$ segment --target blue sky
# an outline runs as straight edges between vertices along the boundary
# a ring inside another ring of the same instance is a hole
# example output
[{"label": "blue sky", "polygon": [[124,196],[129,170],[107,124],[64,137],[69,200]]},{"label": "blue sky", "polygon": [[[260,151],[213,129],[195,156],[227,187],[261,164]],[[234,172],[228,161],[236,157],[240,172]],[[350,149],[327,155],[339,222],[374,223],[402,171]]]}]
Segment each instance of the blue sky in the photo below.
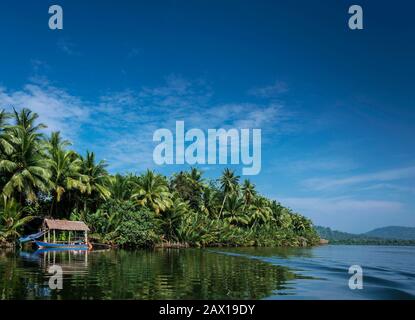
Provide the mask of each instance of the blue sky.
[{"label": "blue sky", "polygon": [[[183,168],[179,166],[156,167],[152,160],[154,130],[165,127],[173,128],[175,120],[184,120],[186,127],[208,128],[237,127],[242,124],[262,129],[262,172],[251,179],[260,191],[311,218],[315,223],[346,231],[361,232],[387,225],[415,226],[415,170],[414,125],[415,25],[413,21],[415,6],[408,1],[361,1],[176,1],[5,1],[0,2],[0,106],[5,109],[28,107],[39,113],[50,130],[59,130],[72,141],[77,151],[91,150],[108,161],[110,172],[139,172],[150,167],[167,175]],[[347,28],[348,6],[359,3],[364,9],[364,30],[352,31]],[[48,30],[48,7],[59,3],[64,9],[64,29],[59,31]],[[202,166],[207,177],[217,177],[223,166]]]}]

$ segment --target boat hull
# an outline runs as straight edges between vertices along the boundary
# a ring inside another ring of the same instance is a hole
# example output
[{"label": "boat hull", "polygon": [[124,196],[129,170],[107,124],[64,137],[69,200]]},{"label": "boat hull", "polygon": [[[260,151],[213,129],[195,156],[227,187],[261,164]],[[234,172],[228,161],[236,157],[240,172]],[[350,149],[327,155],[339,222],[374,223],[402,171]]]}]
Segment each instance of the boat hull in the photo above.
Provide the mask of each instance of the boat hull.
[{"label": "boat hull", "polygon": [[84,244],[75,244],[55,243],[51,243],[39,241],[35,241],[36,245],[41,249],[55,248],[58,249],[67,249],[82,250],[86,250],[88,249],[88,245]]}]

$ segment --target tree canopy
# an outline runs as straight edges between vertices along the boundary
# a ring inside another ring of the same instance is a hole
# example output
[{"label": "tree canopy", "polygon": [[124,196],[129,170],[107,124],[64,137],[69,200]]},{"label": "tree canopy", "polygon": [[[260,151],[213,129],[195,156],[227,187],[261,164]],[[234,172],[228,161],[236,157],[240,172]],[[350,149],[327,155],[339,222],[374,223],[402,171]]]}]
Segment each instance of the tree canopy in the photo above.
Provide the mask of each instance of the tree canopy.
[{"label": "tree canopy", "polygon": [[109,174],[106,161],[96,159],[95,153],[87,151],[84,156],[70,149],[71,143],[63,138],[59,132],[53,132],[49,136],[44,133],[46,125],[38,121],[38,115],[26,108],[12,113],[0,110],[0,190],[2,200],[0,206],[0,241],[12,241],[20,235],[25,224],[29,223],[34,216],[82,220],[87,223],[93,232],[91,236],[104,242],[124,246],[146,246],[178,243],[189,246],[230,245],[293,245],[313,245],[319,240],[310,220],[275,201],[262,196],[251,181],[245,179],[241,184],[239,175],[227,167],[217,180],[205,179],[201,171],[195,168],[177,173],[169,178],[150,170],[137,174]]}]

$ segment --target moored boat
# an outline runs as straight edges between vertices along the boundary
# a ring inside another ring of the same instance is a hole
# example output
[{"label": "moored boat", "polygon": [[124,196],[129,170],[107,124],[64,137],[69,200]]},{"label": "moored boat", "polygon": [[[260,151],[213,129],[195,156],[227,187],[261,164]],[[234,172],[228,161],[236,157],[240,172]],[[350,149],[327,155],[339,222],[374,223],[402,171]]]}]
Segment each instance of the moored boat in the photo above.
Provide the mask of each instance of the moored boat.
[{"label": "moored boat", "polygon": [[[75,250],[91,250],[92,246],[88,240],[88,231],[90,230],[84,222],[80,221],[54,220],[50,219],[45,219],[42,226],[42,230],[35,234],[20,238],[20,243],[32,241],[41,249],[47,249],[51,248]],[[37,240],[43,236],[43,241]]]},{"label": "moored boat", "polygon": [[89,248],[88,244],[84,243],[51,243],[40,241],[35,241],[35,244],[41,249],[54,248],[63,249],[63,248],[79,250],[85,250],[89,249]]}]

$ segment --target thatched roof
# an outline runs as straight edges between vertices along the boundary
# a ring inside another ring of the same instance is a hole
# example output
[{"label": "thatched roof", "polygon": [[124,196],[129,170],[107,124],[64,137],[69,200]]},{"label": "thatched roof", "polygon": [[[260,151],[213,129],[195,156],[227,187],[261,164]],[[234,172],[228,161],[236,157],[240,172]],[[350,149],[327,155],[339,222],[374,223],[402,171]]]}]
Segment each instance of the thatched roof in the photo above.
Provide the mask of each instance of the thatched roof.
[{"label": "thatched roof", "polygon": [[86,224],[84,222],[78,221],[57,220],[46,219],[45,218],[44,223],[47,228],[51,230],[55,230],[76,231],[88,231],[90,230]]}]

